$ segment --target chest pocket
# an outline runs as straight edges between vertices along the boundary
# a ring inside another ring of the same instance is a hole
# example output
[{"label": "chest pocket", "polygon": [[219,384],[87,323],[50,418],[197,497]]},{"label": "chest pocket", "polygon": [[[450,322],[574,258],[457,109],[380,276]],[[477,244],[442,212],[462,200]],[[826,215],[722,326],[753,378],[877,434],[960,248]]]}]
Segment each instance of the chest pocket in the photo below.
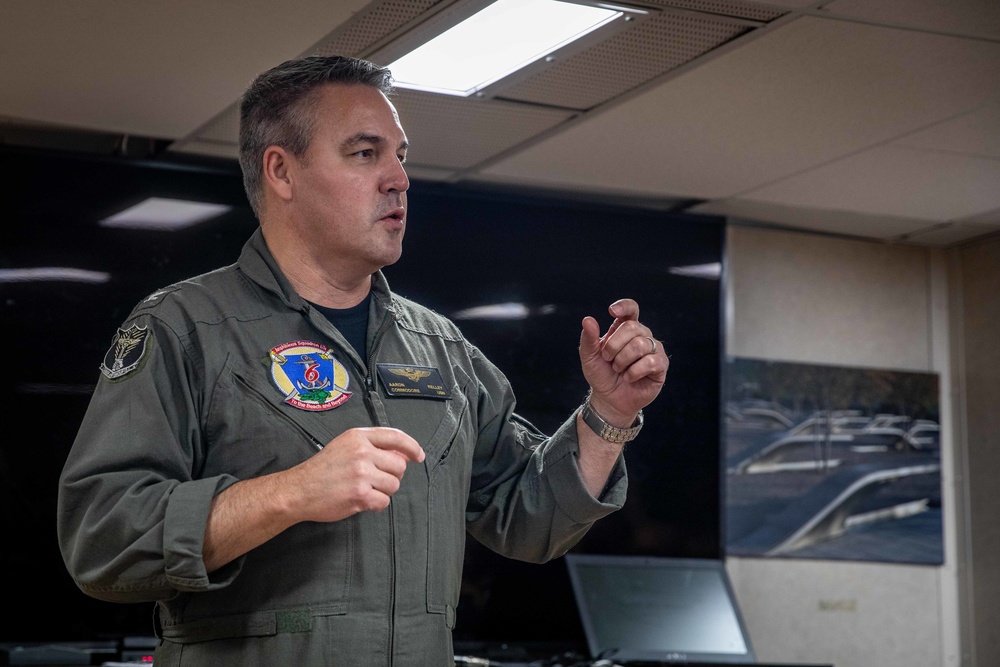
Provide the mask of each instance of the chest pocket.
[{"label": "chest pocket", "polygon": [[326,411],[310,412],[286,404],[284,395],[270,379],[267,368],[262,364],[254,366],[241,359],[229,357],[216,385],[208,415],[207,431],[211,445],[207,453],[205,475],[228,473],[241,478],[253,477],[289,468],[312,456],[335,436],[352,426],[369,426],[370,422],[362,397],[353,395],[340,406]]}]

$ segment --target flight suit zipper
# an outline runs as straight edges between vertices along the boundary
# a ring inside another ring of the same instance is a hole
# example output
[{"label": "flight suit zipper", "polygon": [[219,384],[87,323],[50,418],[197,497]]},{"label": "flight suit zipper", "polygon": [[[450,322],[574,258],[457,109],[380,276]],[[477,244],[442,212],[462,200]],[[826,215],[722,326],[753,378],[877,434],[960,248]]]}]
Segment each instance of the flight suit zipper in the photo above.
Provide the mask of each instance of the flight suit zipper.
[{"label": "flight suit zipper", "polygon": [[[369,410],[373,423],[377,426],[384,425],[375,403],[380,400],[377,392],[376,369],[375,360],[385,334],[395,317],[395,312],[389,307],[388,316],[376,333],[368,356],[365,383],[365,402]],[[388,553],[389,561],[389,606],[387,653],[387,665],[391,667],[394,663],[394,644],[396,601],[395,591],[397,571],[395,555],[395,525],[394,508],[391,498],[387,510],[387,518],[389,525],[388,539],[389,543]]]},{"label": "flight suit zipper", "polygon": [[[358,366],[364,377],[363,397],[373,426],[389,426],[382,417],[384,413],[377,404],[381,402],[377,391],[376,368],[376,358],[385,335],[396,318],[396,312],[391,304],[386,310],[386,314],[374,336],[367,359],[367,368],[360,368],[360,364],[353,362]],[[389,579],[388,583],[389,595],[388,605],[389,609],[387,649],[387,665],[393,665],[396,601],[395,591],[397,574],[397,566],[395,556],[395,519],[393,505],[391,499],[387,511],[387,518],[389,526],[388,542],[389,570]]]},{"label": "flight suit zipper", "polygon": [[[363,396],[364,403],[374,426],[389,426],[381,416],[384,412],[375,404],[380,402],[377,389],[375,360],[383,339],[396,317],[395,309],[391,304],[386,310],[386,314],[374,336],[367,359],[367,368],[364,368],[348,354],[347,356],[355,365],[364,377]],[[395,529],[393,505],[391,500],[386,512],[389,525],[389,583],[389,608],[387,654],[387,665],[391,667],[393,661],[396,603],[395,588],[396,584],[397,568],[395,556]],[[357,357],[362,357],[358,352]]]}]

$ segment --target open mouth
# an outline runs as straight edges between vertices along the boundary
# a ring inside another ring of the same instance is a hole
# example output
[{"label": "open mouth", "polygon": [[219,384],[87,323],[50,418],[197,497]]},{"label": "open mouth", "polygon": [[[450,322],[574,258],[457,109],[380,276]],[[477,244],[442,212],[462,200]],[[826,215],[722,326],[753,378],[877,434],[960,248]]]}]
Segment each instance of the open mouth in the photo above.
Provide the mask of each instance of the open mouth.
[{"label": "open mouth", "polygon": [[405,217],[405,211],[402,207],[398,207],[391,210],[385,215],[381,219],[394,221],[398,222],[402,222]]}]

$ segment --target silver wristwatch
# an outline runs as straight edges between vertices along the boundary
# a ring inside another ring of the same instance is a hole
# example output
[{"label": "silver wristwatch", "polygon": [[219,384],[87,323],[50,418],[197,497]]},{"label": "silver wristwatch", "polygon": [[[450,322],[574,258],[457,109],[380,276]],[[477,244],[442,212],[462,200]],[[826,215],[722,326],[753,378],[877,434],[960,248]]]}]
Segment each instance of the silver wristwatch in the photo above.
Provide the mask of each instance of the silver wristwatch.
[{"label": "silver wristwatch", "polygon": [[637,436],[643,425],[644,418],[641,410],[632,426],[623,428],[614,426],[597,414],[592,408],[588,397],[584,402],[581,408],[581,415],[583,420],[598,436],[612,443],[621,444],[631,441]]}]

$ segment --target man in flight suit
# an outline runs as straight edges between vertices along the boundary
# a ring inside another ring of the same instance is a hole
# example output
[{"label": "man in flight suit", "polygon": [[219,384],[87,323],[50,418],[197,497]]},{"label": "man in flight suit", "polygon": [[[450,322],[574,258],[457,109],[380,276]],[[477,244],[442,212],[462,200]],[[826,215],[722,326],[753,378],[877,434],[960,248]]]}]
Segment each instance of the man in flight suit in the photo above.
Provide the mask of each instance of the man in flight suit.
[{"label": "man in flight suit", "polygon": [[641,427],[642,409],[658,395],[667,373],[668,359],[629,298],[610,305],[611,326],[602,334],[594,317],[584,317],[579,345],[582,372],[591,389],[582,405],[549,437],[516,414],[514,395],[502,373],[445,318],[392,292],[380,270],[400,259],[407,212],[406,137],[391,101],[390,72],[365,61],[334,56],[295,59],[258,76],[241,100],[240,159],[248,196],[260,223],[235,264],[159,290],[140,302],[120,328],[101,366],[102,375],[60,479],[58,533],[66,567],[85,594],[115,602],[155,602],[156,666],[392,665],[422,667],[453,664],[451,637],[458,602],[466,531],[499,554],[538,563],[564,554],[600,518],[621,507],[627,486],[621,448]]}]

